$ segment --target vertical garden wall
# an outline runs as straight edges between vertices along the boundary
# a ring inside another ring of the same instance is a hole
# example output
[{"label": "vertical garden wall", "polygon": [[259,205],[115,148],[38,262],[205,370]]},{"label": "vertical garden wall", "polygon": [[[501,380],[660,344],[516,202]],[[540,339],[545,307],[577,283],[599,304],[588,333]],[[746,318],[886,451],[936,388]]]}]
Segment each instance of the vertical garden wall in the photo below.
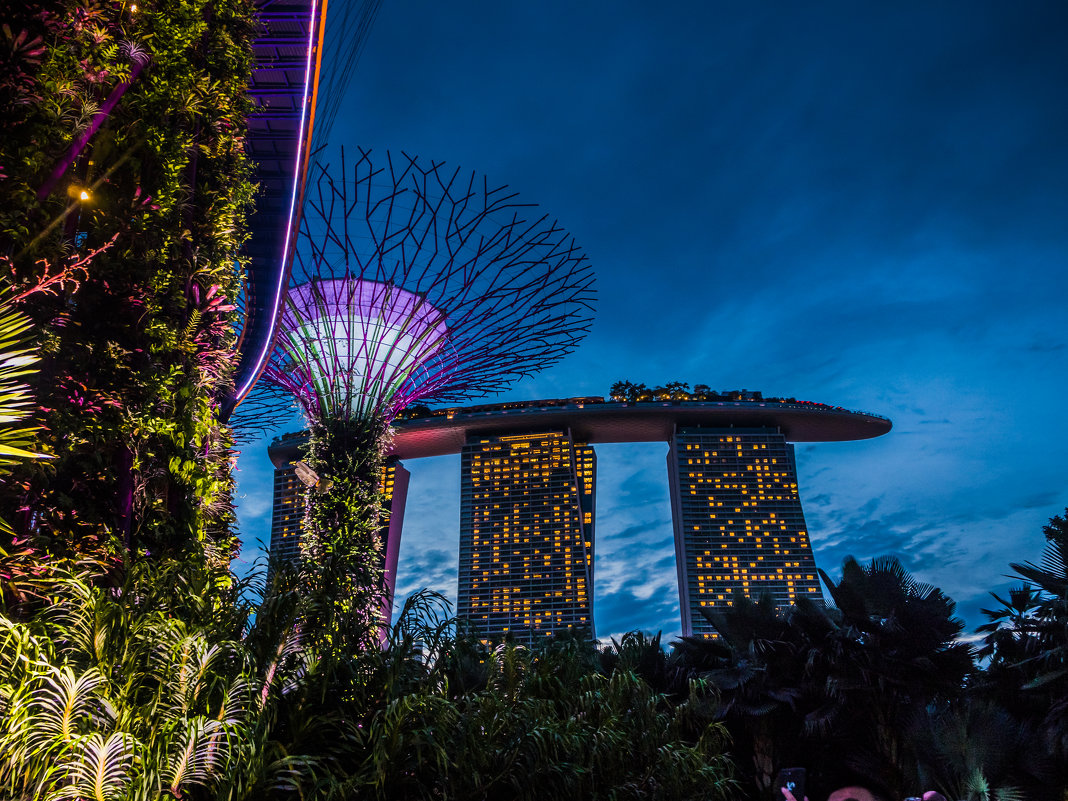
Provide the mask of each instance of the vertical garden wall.
[{"label": "vertical garden wall", "polygon": [[32,318],[42,360],[31,382],[37,397],[40,447],[54,458],[24,463],[0,487],[0,515],[12,524],[19,539],[58,554],[111,562],[133,552],[173,552],[197,542],[215,562],[224,563],[232,551],[229,435],[215,423],[214,406],[233,372],[234,301],[240,291],[240,251],[254,194],[243,146],[255,19],[249,0],[30,1],[16,7],[3,26],[0,110],[0,256],[8,302]]}]

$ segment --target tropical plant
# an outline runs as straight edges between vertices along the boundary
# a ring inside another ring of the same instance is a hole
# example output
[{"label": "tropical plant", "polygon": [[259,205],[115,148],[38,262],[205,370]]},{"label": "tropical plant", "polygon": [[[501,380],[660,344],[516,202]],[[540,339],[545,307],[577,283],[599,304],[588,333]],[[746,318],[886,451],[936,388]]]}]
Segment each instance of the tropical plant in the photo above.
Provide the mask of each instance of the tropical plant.
[{"label": "tropical plant", "polygon": [[207,557],[223,564],[233,549],[229,433],[216,420],[216,397],[226,389],[233,363],[233,303],[241,285],[239,255],[253,189],[243,143],[255,21],[252,4],[244,0],[181,0],[163,5],[115,3],[104,0],[31,0],[15,5],[5,22],[9,76],[0,105],[0,257],[21,311],[32,319],[41,354],[37,418],[51,463],[19,465],[0,495],[0,507],[22,536],[40,538],[56,556],[92,556],[116,563],[137,551],[181,552],[195,541]]},{"label": "tropical plant", "polygon": [[734,735],[741,765],[750,765],[757,796],[769,797],[774,772],[790,764],[808,764],[817,781],[843,768],[862,772],[899,792],[915,781],[914,729],[929,706],[959,698],[972,665],[970,647],[956,640],[963,624],[952,616],[954,605],[939,589],[915,581],[894,558],[875,559],[865,567],[850,558],[843,563],[842,580],[835,582],[820,572],[837,607],[827,609],[806,599],[780,610],[770,598],[751,600],[737,594],[729,608],[703,611],[720,635],[718,639],[683,638],[674,652],[686,669],[713,682],[722,694],[720,715]]},{"label": "tropical plant", "polygon": [[734,787],[722,730],[708,717],[707,688],[695,682],[682,702],[672,703],[629,670],[616,670],[609,676],[588,670],[590,652],[571,641],[540,651],[507,642],[485,651],[486,687],[457,694],[448,680],[454,666],[449,657],[427,666],[428,678],[412,691],[392,697],[366,720],[359,737],[364,757],[344,788],[365,798],[396,798],[726,798]]},{"label": "tropical plant", "polygon": [[300,596],[295,591],[296,578],[281,568],[274,571],[267,596],[255,607],[241,597],[245,587],[205,567],[195,552],[185,559],[135,563],[120,588],[104,587],[90,577],[53,572],[37,582],[51,602],[25,621],[0,618],[0,787],[17,797],[262,798],[290,790],[316,787],[345,772],[339,765],[351,743],[352,720],[360,718],[371,695],[366,690],[381,652],[317,661],[300,634]]},{"label": "tropical plant", "polygon": [[30,416],[34,408],[32,391],[25,381],[27,377],[33,374],[39,358],[35,350],[27,343],[32,324],[29,318],[12,308],[8,300],[0,295],[0,472],[9,473],[9,468],[24,459],[39,459],[45,455],[34,449],[35,436],[40,428],[23,426],[14,429],[11,424],[21,422]]},{"label": "tropical plant", "polygon": [[[1065,776],[1068,765],[1068,512],[1054,516],[1043,529],[1047,543],[1040,563],[1024,562],[1011,565],[1017,576],[1027,583],[1010,590],[1008,599],[993,596],[1001,605],[1000,609],[984,610],[990,621],[978,630],[986,635],[980,654],[990,659],[987,669],[976,678],[975,694],[994,700],[1013,712],[1016,719],[1040,731],[1044,745],[1061,776]],[[1068,779],[1058,784],[1068,791]]]},{"label": "tropical plant", "polygon": [[[23,425],[34,409],[33,394],[25,380],[34,373],[39,359],[34,348],[28,342],[32,324],[28,318],[11,307],[8,297],[0,295],[0,485],[11,481],[12,467],[23,460],[47,458],[47,454],[38,451],[35,444],[39,427]],[[40,570],[39,553],[25,538],[18,537],[8,521],[0,518],[0,607],[27,599],[26,580]]]},{"label": "tropical plant", "polygon": [[709,680],[718,690],[721,698],[718,714],[732,734],[740,764],[761,796],[773,796],[772,779],[782,766],[811,763],[806,748],[810,735],[829,736],[829,732],[818,725],[828,706],[817,679],[810,673],[809,662],[835,627],[822,607],[802,597],[794,608],[780,609],[769,594],[753,600],[738,592],[733,596],[731,605],[722,609],[701,608],[718,633],[716,638],[684,637],[674,643],[673,659],[686,673]]},{"label": "tropical plant", "polygon": [[[307,621],[308,635],[323,645],[325,654],[338,648],[347,649],[374,647],[381,600],[385,592],[383,544],[381,538],[383,503],[380,487],[385,450],[388,446],[388,424],[381,418],[370,416],[347,420],[329,418],[315,421],[311,428],[308,463],[321,479],[320,487],[313,493],[303,522],[301,572],[307,592],[312,596],[315,612]],[[336,642],[336,638],[342,630],[365,637],[363,641]]]},{"label": "tropical plant", "polygon": [[615,671],[622,670],[633,672],[657,692],[674,695],[685,695],[688,691],[688,677],[682,674],[668,658],[661,644],[661,632],[651,637],[639,631],[625,633],[619,640],[611,638],[611,646],[603,648],[600,653],[601,669],[610,674]]},{"label": "tropical plant", "polygon": [[175,591],[189,588],[176,571],[144,571],[117,591],[95,587],[84,577],[55,573],[39,581],[52,602],[23,624],[0,616],[0,697],[4,722],[0,730],[0,786],[17,797],[78,798],[155,797],[165,791],[178,798],[191,787],[216,785],[236,741],[246,734],[249,687],[254,679],[232,644],[211,630],[227,631],[226,618],[236,607],[219,604],[200,619]]},{"label": "tropical plant", "polygon": [[913,728],[929,705],[950,702],[962,695],[966,678],[973,668],[972,647],[958,639],[964,624],[952,615],[956,604],[938,588],[916,581],[894,557],[882,557],[863,567],[851,558],[844,561],[841,581],[834,583],[821,569],[820,573],[840,616],[830,652],[826,652],[821,670],[828,695],[840,702],[831,708],[826,724],[850,736],[859,755],[867,752],[872,763],[868,770],[883,766],[883,779],[891,788],[900,793],[914,780],[912,767],[915,763]]},{"label": "tropical plant", "polygon": [[1020,719],[995,703],[975,697],[968,697],[960,702],[930,710],[922,726],[916,728],[919,781],[916,786],[938,789],[948,798],[964,801],[1059,801],[1063,796],[1058,789],[1053,766],[1043,746],[1040,732],[1028,722]]}]

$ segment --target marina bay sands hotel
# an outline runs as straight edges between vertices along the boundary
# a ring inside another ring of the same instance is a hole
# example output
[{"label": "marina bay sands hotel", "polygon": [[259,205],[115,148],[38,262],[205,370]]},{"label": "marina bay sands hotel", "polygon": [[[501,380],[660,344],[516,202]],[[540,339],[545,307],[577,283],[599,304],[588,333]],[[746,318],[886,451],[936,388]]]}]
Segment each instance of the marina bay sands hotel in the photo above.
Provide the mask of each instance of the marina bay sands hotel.
[{"label": "marina bay sands hotel", "polygon": [[[593,629],[596,469],[595,443],[667,442],[667,458],[683,635],[711,636],[712,628],[699,610],[728,605],[735,590],[754,597],[768,591],[782,605],[804,595],[819,596],[819,585],[798,489],[793,442],[860,440],[880,436],[892,428],[889,419],[817,403],[763,399],[759,393],[742,392],[714,401],[677,400],[624,402],[596,397],[524,402],[443,409],[396,421],[393,448],[382,480],[391,508],[385,551],[387,582],[393,592],[409,475],[402,460],[461,453],[460,546],[457,613],[483,638],[510,636],[521,642],[570,628]],[[307,435],[300,433],[277,438],[268,449],[276,469],[271,552],[298,558],[304,489],[294,470]]]}]

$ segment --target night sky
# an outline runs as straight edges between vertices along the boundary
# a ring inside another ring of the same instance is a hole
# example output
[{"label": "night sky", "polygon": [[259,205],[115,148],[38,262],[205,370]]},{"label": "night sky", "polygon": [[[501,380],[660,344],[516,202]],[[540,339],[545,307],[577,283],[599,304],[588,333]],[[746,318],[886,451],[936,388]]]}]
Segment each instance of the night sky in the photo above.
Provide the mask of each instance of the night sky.
[{"label": "night sky", "polygon": [[[605,395],[613,381],[703,383],[722,390],[744,388],[874,412],[892,418],[894,431],[876,441],[797,445],[799,486],[818,566],[837,576],[843,557],[897,556],[918,578],[944,588],[971,629],[982,622],[990,591],[1008,588],[1008,562],[1039,559],[1045,520],[1068,507],[1068,439],[1062,426],[1068,385],[1068,276],[1068,3],[737,3],[384,1],[330,136],[333,143],[404,151],[477,171],[540,205],[574,235],[598,273],[598,306],[594,328],[579,349],[550,370],[517,385],[499,400]],[[600,638],[635,629],[664,632],[665,642],[680,631],[664,444],[599,446],[594,618]],[[399,574],[402,594],[425,586],[456,597],[459,456],[408,462],[412,475]],[[271,469],[263,441],[243,447],[238,474],[244,564],[255,558],[254,540],[270,538]]]}]

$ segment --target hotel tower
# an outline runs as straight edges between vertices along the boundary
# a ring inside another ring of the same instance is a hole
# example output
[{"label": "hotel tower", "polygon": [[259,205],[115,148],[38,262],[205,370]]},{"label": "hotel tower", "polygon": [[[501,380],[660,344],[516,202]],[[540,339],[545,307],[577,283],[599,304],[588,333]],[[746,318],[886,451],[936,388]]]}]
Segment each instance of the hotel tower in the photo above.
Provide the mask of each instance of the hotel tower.
[{"label": "hotel tower", "polygon": [[[393,489],[386,559],[387,574],[393,582],[408,475],[396,460],[461,453],[461,488],[457,611],[479,638],[490,640],[508,636],[522,643],[564,630],[593,630],[596,459],[592,445],[601,443],[666,442],[682,629],[685,635],[712,636],[714,630],[700,611],[729,606],[736,591],[753,598],[768,592],[783,607],[802,597],[822,598],[800,497],[792,442],[841,442],[877,437],[892,429],[887,418],[819,403],[767,398],[743,391],[710,399],[630,400],[579,398],[517,402],[422,412],[394,423],[393,457],[382,486]],[[276,468],[272,551],[296,554],[300,521],[303,515],[302,486],[292,470],[305,435],[286,435],[268,449]]]},{"label": "hotel tower", "polygon": [[492,640],[507,636],[524,643],[531,643],[537,636],[573,629],[593,630],[592,589],[593,581],[595,456],[591,446],[574,443],[569,433],[557,431],[546,433],[469,437],[461,452],[460,547],[457,610],[481,639]]},{"label": "hotel tower", "polygon": [[735,591],[754,598],[768,592],[781,607],[794,603],[799,595],[821,598],[815,564],[798,492],[793,445],[777,430],[765,428],[713,428],[687,427],[677,429],[670,443],[668,466],[683,635],[709,636],[715,631],[699,610],[730,605]]}]

